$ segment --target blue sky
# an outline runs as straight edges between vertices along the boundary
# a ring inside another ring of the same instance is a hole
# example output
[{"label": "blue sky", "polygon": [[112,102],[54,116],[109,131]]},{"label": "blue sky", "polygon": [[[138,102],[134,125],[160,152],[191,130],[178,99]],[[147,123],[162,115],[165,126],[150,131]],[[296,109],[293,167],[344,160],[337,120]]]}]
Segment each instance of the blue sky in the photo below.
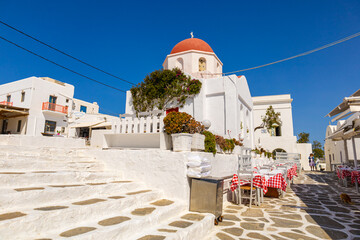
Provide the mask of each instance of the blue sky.
[{"label": "blue sky", "polygon": [[[227,72],[260,65],[304,52],[360,31],[360,1],[350,0],[260,1],[79,1],[14,1],[0,0],[0,19],[60,49],[111,73],[135,83],[140,82],[148,73],[161,68],[164,60],[176,43],[189,37],[192,30],[195,36],[204,40],[210,45],[224,64],[223,71]],[[360,88],[360,37],[352,40],[307,56],[268,67],[241,73],[246,76],[253,96],[291,93],[293,100],[294,133],[309,132],[311,140],[323,141],[326,127],[330,119],[323,117],[344,98]],[[88,101],[97,101],[103,113],[124,113],[125,94],[91,82],[51,64],[9,44],[0,39],[0,84],[22,79],[31,76],[46,76],[75,85],[75,97]],[[130,89],[130,85],[91,69],[53,51],[5,27],[0,24],[0,35],[50,59],[73,69],[88,76],[125,90]]]}]

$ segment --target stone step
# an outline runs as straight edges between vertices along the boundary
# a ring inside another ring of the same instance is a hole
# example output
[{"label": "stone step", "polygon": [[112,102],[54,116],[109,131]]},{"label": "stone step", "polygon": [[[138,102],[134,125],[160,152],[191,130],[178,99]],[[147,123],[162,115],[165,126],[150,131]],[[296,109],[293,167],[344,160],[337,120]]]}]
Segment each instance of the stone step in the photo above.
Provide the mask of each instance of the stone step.
[{"label": "stone step", "polygon": [[44,155],[53,156],[69,156],[86,157],[91,156],[91,152],[95,150],[90,148],[82,149],[69,149],[61,148],[55,149],[43,148],[16,146],[7,146],[9,145],[4,146],[0,145],[0,157],[5,156],[40,156]]},{"label": "stone step", "polygon": [[[123,192],[128,192],[134,189],[144,189],[143,185],[136,182],[121,180],[123,181],[118,181],[98,183],[91,182],[83,183],[76,182],[71,184],[63,185],[41,185],[34,187],[27,187],[29,186],[13,189],[15,188],[1,188],[0,191],[0,212],[9,211],[18,211],[24,208],[28,208],[34,205],[56,205],[60,201],[70,201],[74,202],[79,201],[85,197],[90,198],[97,198],[109,195],[116,195]],[[61,200],[58,199],[60,195]]]},{"label": "stone step", "polygon": [[8,160],[6,161],[0,160],[0,171],[14,172],[19,171],[23,171],[21,170],[27,171],[31,169],[42,170],[56,170],[60,171],[69,170],[104,170],[104,164],[100,162],[90,159],[92,160],[69,161],[58,161],[54,162],[46,161],[39,161],[17,160]]},{"label": "stone step", "polygon": [[[177,215],[185,210],[185,204],[165,199],[161,199],[147,204],[146,203],[140,206],[135,206],[127,211],[109,214],[108,216],[100,218],[94,218],[90,221],[84,222],[80,224],[73,225],[51,234],[42,235],[39,237],[55,239],[73,239],[80,240],[85,239],[89,240],[108,239],[134,239],[133,236],[139,232],[144,232],[151,228],[161,224],[171,218]],[[79,231],[84,230],[84,226],[88,230],[94,230],[78,235],[72,235]]]},{"label": "stone step", "polygon": [[118,172],[110,172],[82,171],[34,171],[28,172],[24,171],[10,172],[0,170],[0,187],[8,187],[19,188],[25,186],[31,187],[35,187],[41,185],[49,185],[60,184],[58,185],[70,184],[76,182],[80,183],[95,182],[100,182],[107,181],[105,182],[120,180],[122,175]]},{"label": "stone step", "polygon": [[95,158],[86,156],[80,157],[80,156],[60,155],[50,155],[44,154],[39,156],[25,155],[9,155],[0,157],[0,160],[5,161],[12,161],[16,160],[25,161],[43,161],[52,162],[61,161],[59,162],[66,161],[86,161],[95,160]]},{"label": "stone step", "polygon": [[170,219],[164,223],[153,228],[146,232],[142,232],[133,236],[133,239],[149,239],[182,240],[205,239],[210,232],[214,230],[214,220],[215,218],[213,214],[205,213],[198,213],[185,211],[177,216]]},{"label": "stone step", "polygon": [[[133,209],[138,208],[147,202],[153,201],[162,197],[162,192],[158,191],[141,191],[135,188],[134,191],[119,193],[115,195],[107,195],[107,197],[95,198],[90,199],[86,198],[76,202],[59,202],[55,205],[46,205],[38,206],[33,209],[24,210],[13,212],[2,213],[0,216],[0,239],[34,239],[48,232],[55,232],[60,233],[94,220],[98,219],[102,220],[129,211],[126,209]],[[7,219],[9,215],[13,219]],[[97,239],[109,239],[101,237]],[[33,238],[28,236],[34,236]],[[53,239],[58,239],[59,237]]]}]

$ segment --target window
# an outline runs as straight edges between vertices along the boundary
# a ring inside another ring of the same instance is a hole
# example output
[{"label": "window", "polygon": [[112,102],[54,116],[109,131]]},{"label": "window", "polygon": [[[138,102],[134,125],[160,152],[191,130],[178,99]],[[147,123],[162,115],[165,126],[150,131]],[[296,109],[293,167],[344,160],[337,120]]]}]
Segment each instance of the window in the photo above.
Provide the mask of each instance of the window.
[{"label": "window", "polygon": [[181,70],[183,70],[183,59],[182,58],[178,58],[176,62],[176,67],[180,69]]},{"label": "window", "polygon": [[69,99],[66,99],[66,103],[70,102],[69,101]]},{"label": "window", "polygon": [[45,130],[44,128],[45,133],[55,133],[56,126],[56,122],[54,121],[50,121],[46,120],[45,123]]},{"label": "window", "polygon": [[50,96],[49,99],[49,103],[57,104],[56,103],[57,97],[55,96]]},{"label": "window", "polygon": [[80,107],[80,112],[82,112],[86,113],[87,109],[87,107],[82,105]]},{"label": "window", "polygon": [[11,102],[11,95],[7,95],[7,102]]},{"label": "window", "polygon": [[205,71],[206,69],[206,59],[204,58],[200,58],[199,61],[199,71]]},{"label": "window", "polygon": [[25,93],[26,92],[22,91],[21,96],[21,102],[24,102],[25,98]]},{"label": "window", "polygon": [[20,120],[18,120],[17,131],[18,132],[22,131],[21,130],[21,125],[22,121]]},{"label": "window", "polygon": [[275,127],[275,136],[281,136],[281,127],[279,126],[280,127]]}]

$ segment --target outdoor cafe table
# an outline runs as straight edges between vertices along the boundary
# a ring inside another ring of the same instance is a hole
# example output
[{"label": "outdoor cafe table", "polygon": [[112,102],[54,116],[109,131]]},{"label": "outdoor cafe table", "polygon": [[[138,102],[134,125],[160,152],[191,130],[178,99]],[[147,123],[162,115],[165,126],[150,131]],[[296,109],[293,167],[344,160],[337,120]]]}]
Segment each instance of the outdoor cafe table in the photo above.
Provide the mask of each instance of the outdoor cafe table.
[{"label": "outdoor cafe table", "polygon": [[352,183],[355,183],[356,179],[360,185],[360,170],[353,170],[351,173],[351,179]]}]

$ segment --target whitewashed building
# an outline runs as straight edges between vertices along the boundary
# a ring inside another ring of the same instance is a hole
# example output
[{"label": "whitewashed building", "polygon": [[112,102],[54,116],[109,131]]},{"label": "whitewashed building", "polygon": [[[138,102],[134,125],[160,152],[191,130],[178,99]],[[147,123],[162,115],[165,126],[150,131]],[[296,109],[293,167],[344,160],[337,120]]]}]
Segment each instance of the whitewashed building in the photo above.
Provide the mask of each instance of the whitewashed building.
[{"label": "whitewashed building", "polygon": [[[254,110],[253,111],[254,125],[256,129],[254,133],[255,139],[255,146],[258,148],[263,148],[271,152],[276,152],[297,153],[301,154],[301,162],[302,166],[305,170],[309,170],[308,159],[309,156],[312,151],[312,145],[309,143],[297,143],[297,138],[294,134],[292,112],[292,106],[291,104],[293,100],[289,94],[285,94],[283,95],[276,95],[253,97]],[[269,130],[262,127],[262,120],[269,106],[272,106],[275,112],[279,112],[282,125],[276,126]]]},{"label": "whitewashed building", "polygon": [[32,136],[51,136],[56,135],[72,137],[89,137],[89,126],[97,125],[93,129],[112,129],[120,119],[116,117],[105,115],[99,113],[99,106],[96,102],[92,103],[73,98],[74,94],[74,86],[48,77],[30,77],[24,79],[0,85],[0,126],[1,134],[18,134]]},{"label": "whitewashed building", "polygon": [[[209,130],[216,134],[226,137],[237,138],[243,139],[244,146],[251,148],[254,146],[253,129],[253,105],[247,81],[244,76],[238,77],[236,75],[222,76],[222,63],[211,48],[205,41],[195,38],[189,38],[178,43],[167,56],[163,64],[164,69],[172,69],[177,67],[187,74],[194,78],[199,79],[202,83],[202,89],[198,95],[188,100],[185,105],[180,111],[189,113],[198,121],[208,120],[211,124]],[[129,90],[127,93],[126,114],[133,114],[134,111],[131,105],[131,94]]]},{"label": "whitewashed building", "polygon": [[333,117],[332,122],[336,122],[336,125],[328,125],[326,131],[325,138],[324,151],[327,170],[334,170],[336,165],[346,164],[355,165],[360,159],[360,88],[352,95],[343,99],[342,103],[333,109],[327,116]]},{"label": "whitewashed building", "polygon": [[[3,115],[0,125],[2,134],[20,134],[34,136],[39,136],[49,134],[65,133],[67,125],[67,119],[69,108],[71,109],[74,92],[74,86],[46,77],[42,78],[38,77],[30,77],[25,79],[12,82],[6,84],[0,85],[0,105]],[[12,116],[8,113],[15,110],[11,108],[22,108],[24,113],[18,112],[19,116]]]}]

